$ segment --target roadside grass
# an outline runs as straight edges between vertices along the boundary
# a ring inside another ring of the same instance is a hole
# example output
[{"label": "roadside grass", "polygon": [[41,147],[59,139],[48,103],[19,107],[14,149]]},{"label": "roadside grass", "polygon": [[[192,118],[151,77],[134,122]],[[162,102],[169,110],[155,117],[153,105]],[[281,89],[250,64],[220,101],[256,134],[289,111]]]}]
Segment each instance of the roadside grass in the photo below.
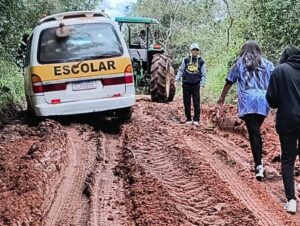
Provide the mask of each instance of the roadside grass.
[{"label": "roadside grass", "polygon": [[7,106],[15,106],[15,107],[20,104],[21,104],[24,98],[24,89],[23,78],[21,70],[12,61],[5,59],[1,59],[0,57],[0,111],[7,110]]}]

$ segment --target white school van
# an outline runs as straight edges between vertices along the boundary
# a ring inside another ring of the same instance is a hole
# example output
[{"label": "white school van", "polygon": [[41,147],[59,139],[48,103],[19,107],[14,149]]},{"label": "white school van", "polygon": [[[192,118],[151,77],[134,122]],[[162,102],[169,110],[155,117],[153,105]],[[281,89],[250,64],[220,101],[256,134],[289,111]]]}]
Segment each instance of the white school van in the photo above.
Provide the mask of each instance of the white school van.
[{"label": "white school van", "polygon": [[130,120],[131,114],[131,108],[135,103],[135,92],[131,60],[124,40],[117,26],[105,13],[93,12],[88,11],[84,12],[74,12],[62,13],[42,18],[34,29],[28,41],[26,58],[25,63],[25,91],[28,108],[37,116],[47,116],[80,114],[84,113],[113,111],[116,115]]}]

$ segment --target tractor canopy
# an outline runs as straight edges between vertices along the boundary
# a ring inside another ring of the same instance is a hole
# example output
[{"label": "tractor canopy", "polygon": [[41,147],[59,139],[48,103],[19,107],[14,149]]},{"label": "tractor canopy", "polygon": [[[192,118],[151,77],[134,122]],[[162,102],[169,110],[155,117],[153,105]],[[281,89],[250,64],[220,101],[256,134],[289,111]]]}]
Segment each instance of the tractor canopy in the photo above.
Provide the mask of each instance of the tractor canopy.
[{"label": "tractor canopy", "polygon": [[144,17],[116,17],[115,20],[116,22],[121,23],[135,23],[152,24],[159,24],[158,20],[152,18]]}]

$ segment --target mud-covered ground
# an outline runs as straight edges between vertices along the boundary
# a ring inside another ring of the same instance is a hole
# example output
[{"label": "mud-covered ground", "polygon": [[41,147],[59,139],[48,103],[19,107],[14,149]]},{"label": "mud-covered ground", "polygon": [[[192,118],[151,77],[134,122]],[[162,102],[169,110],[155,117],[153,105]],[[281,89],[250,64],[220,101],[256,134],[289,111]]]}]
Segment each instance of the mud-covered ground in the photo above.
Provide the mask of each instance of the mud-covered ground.
[{"label": "mud-covered ground", "polygon": [[256,181],[254,177],[252,156],[244,124],[236,117],[236,108],[228,105],[221,109],[215,106],[203,106],[202,111],[203,126],[199,127],[183,125],[184,119],[181,98],[169,104],[152,103],[147,97],[139,97],[133,116],[133,121],[121,125],[117,122],[94,115],[38,120],[33,119],[24,113],[18,118],[0,129],[0,225],[87,225],[91,226],[162,225],[285,225],[300,225],[299,212],[294,216],[284,213],[283,208],[285,202],[279,162],[279,142],[274,127],[274,112],[267,118],[263,127],[264,146],[264,160],[267,170],[267,179],[263,182]]}]

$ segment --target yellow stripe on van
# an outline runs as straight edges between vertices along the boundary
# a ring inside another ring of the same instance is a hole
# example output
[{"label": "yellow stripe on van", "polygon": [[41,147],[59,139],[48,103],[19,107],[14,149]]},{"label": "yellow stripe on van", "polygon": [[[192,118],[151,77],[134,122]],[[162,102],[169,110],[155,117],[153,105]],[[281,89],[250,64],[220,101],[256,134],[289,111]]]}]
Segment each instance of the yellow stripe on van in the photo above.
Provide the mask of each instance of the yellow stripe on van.
[{"label": "yellow stripe on van", "polygon": [[107,75],[124,73],[126,66],[131,63],[130,57],[121,57],[119,58],[114,58],[94,60],[84,61],[82,62],[78,61],[78,62],[50,64],[37,66],[31,66],[31,73],[39,76],[42,81],[48,81],[64,79],[77,78],[87,77],[101,75]]}]

